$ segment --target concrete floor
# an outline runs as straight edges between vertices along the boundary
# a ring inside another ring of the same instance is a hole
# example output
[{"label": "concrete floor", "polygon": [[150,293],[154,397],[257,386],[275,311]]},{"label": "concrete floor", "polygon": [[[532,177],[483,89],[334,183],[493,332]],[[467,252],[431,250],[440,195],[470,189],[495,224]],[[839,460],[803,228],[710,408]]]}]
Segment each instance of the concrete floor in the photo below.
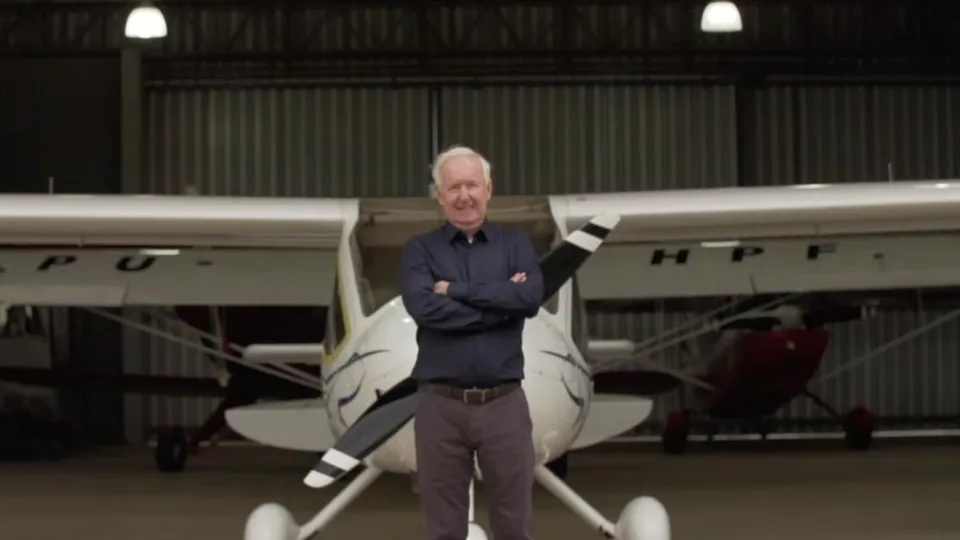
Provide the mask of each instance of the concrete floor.
[{"label": "concrete floor", "polygon": [[[644,493],[658,496],[671,514],[675,539],[741,540],[750,538],[874,540],[956,538],[960,533],[960,452],[954,448],[882,448],[865,455],[839,451],[756,451],[740,453],[699,451],[686,456],[672,457],[650,450],[614,446],[609,449],[582,452],[571,457],[570,484],[613,521],[629,498]],[[0,528],[4,540],[97,539],[176,540],[239,540],[246,514],[260,502],[271,500],[286,504],[302,523],[324,504],[333,492],[308,490],[299,482],[311,461],[309,456],[255,448],[218,448],[196,458],[182,475],[161,475],[153,470],[149,450],[127,450],[74,458],[58,463],[0,464]],[[416,500],[405,477],[383,477],[318,538],[423,538]],[[600,538],[549,494],[539,490],[536,495],[536,537],[542,539]],[[487,522],[480,506],[481,523]]]}]

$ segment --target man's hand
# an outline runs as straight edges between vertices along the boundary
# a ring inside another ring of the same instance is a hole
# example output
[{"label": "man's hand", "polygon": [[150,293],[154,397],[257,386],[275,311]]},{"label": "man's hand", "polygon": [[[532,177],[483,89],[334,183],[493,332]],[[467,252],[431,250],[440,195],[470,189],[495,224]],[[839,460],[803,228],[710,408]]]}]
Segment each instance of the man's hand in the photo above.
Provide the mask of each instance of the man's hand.
[{"label": "man's hand", "polygon": [[510,280],[511,281],[515,283],[521,283],[525,282],[527,278],[526,273],[520,272],[511,277]]}]

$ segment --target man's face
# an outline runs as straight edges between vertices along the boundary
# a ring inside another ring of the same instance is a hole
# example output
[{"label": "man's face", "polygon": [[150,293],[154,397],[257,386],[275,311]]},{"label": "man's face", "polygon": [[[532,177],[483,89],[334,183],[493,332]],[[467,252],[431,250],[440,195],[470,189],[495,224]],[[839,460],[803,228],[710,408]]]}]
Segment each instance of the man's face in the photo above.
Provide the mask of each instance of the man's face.
[{"label": "man's face", "polygon": [[475,156],[457,156],[446,161],[441,169],[441,182],[437,189],[438,198],[444,209],[447,219],[458,228],[465,229],[477,228],[481,225],[487,213],[488,202],[492,194],[492,185],[485,181],[482,164],[479,158]]}]

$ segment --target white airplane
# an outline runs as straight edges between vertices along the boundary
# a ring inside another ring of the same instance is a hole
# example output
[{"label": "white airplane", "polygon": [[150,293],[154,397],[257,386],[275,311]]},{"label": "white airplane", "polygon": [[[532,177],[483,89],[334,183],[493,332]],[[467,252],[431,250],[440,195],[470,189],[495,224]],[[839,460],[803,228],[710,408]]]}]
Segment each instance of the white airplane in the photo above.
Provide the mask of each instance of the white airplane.
[{"label": "white airplane", "polygon": [[[303,540],[317,533],[383,472],[415,473],[410,372],[416,357],[415,328],[396,293],[399,248],[408,237],[441,224],[437,202],[426,199],[354,200],[147,196],[3,196],[0,205],[1,266],[0,303],[43,305],[328,305],[332,309],[324,344],[249,346],[245,360],[278,367],[323,358],[324,395],[315,400],[258,404],[230,411],[228,421],[235,430],[253,440],[277,447],[327,452],[304,481],[314,487],[328,485],[362,463],[367,467],[309,522],[299,526],[285,509],[273,503],[260,506],[247,518],[246,540]],[[604,536],[624,540],[669,539],[669,522],[665,509],[651,496],[632,500],[614,525],[544,466],[569,450],[590,446],[629,430],[651,413],[649,400],[593,395],[586,358],[604,349],[588,342],[581,298],[652,298],[833,290],[947,286],[955,283],[960,253],[942,248],[957,243],[952,231],[960,229],[960,182],[901,182],[534,197],[495,197],[491,219],[527,230],[543,251],[575,253],[581,260],[557,265],[558,290],[524,329],[525,389],[530,397],[538,464],[535,479]],[[482,529],[470,523],[470,539],[485,538]],[[562,275],[583,263],[574,280]],[[605,239],[596,230],[617,226]],[[896,239],[896,250],[876,251]],[[584,261],[604,240],[608,245]]]}]

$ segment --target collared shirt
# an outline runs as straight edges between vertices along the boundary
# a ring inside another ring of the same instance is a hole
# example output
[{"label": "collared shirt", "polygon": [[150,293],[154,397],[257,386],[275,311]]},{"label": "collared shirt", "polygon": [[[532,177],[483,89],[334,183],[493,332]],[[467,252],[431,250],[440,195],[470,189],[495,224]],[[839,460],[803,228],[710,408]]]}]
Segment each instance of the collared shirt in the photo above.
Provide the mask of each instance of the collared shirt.
[{"label": "collared shirt", "polygon": [[[403,246],[402,299],[408,312],[417,324],[418,357],[412,376],[418,380],[451,383],[467,386],[494,385],[523,378],[524,360],[522,350],[522,336],[525,320],[536,315],[543,301],[543,281],[536,252],[529,237],[523,232],[485,222],[471,239],[449,223],[438,229],[412,238]],[[446,280],[450,283],[446,296],[434,293],[434,284]],[[520,272],[526,273],[526,282],[514,283],[509,278]]]}]

